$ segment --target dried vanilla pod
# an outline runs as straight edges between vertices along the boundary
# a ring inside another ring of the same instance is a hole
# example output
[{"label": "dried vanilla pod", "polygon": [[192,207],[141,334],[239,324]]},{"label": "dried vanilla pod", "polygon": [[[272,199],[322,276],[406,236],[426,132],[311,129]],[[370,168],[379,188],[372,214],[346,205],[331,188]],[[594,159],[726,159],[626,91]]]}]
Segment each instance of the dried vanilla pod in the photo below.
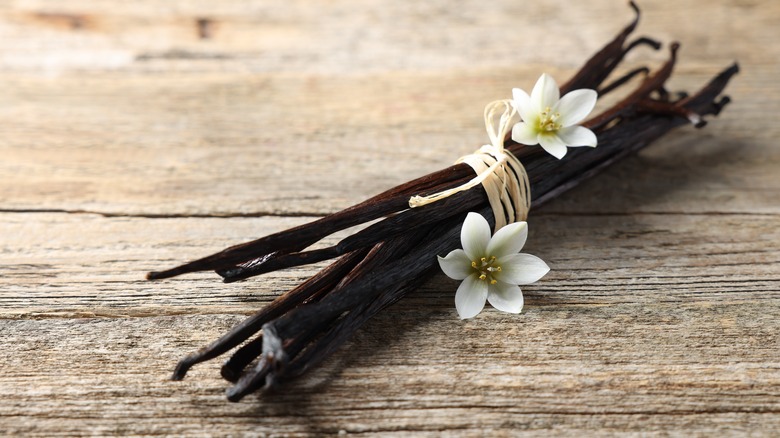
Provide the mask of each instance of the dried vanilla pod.
[{"label": "dried vanilla pod", "polygon": [[[148,274],[148,279],[157,280],[196,271],[214,270],[228,283],[280,269],[336,258],[332,264],[256,313],[211,344],[181,360],[174,373],[174,379],[180,380],[193,365],[216,357],[240,346],[222,368],[222,376],[236,384],[228,390],[228,400],[236,401],[260,388],[269,388],[299,376],[329,356],[372,316],[422,284],[437,265],[437,255],[444,255],[458,246],[461,226],[467,213],[478,212],[494,224],[493,210],[481,185],[456,193],[444,199],[418,208],[409,208],[410,196],[434,194],[463,185],[474,178],[474,170],[466,164],[457,164],[396,187],[349,208],[301,226],[229,248],[207,257],[167,270]],[[632,3],[636,19],[590,59],[561,89],[561,93],[583,88],[597,90],[600,96],[628,86],[642,76],[635,88],[616,104],[581,124],[596,134],[599,147],[572,148],[560,161],[539,147],[529,147],[504,137],[503,146],[525,167],[532,192],[531,208],[537,207],[596,174],[610,164],[645,147],[675,127],[691,124],[701,129],[706,123],[703,116],[717,115],[730,100],[720,94],[739,69],[736,64],[724,70],[698,91],[689,95],[669,93],[664,86],[672,73],[679,45],[671,44],[669,60],[654,72],[648,67],[637,68],[610,82],[606,82],[628,52],[642,46],[658,50],[661,44],[647,37],[628,41],[639,20],[639,9]],[[306,251],[307,247],[334,232],[381,218],[383,219],[327,248]]]}]

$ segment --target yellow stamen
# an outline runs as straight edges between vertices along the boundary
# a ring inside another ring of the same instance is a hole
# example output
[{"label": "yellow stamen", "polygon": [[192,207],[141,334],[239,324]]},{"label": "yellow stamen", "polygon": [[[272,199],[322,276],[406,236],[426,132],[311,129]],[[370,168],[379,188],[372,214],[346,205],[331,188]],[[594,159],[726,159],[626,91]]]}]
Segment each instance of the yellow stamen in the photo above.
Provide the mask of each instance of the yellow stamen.
[{"label": "yellow stamen", "polygon": [[544,111],[541,112],[539,122],[539,130],[544,131],[550,132],[559,130],[561,128],[561,124],[556,121],[560,118],[560,113],[551,114],[551,110],[548,106]]},{"label": "yellow stamen", "polygon": [[489,281],[491,285],[497,284],[497,280],[493,277],[494,273],[501,271],[501,267],[496,265],[497,258],[494,256],[489,257],[481,257],[479,261],[472,261],[471,266],[478,271],[479,275],[479,280],[485,280]]}]

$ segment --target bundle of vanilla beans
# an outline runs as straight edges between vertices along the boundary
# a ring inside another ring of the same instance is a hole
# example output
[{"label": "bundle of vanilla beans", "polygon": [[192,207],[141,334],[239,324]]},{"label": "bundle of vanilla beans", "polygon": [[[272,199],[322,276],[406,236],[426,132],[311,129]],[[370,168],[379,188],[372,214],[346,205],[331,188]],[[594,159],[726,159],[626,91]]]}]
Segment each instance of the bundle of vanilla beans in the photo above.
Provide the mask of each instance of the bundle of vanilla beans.
[{"label": "bundle of vanilla beans", "polygon": [[[163,279],[194,271],[214,270],[228,283],[277,270],[336,258],[332,264],[247,319],[215,342],[181,360],[172,378],[181,380],[193,365],[216,357],[241,345],[222,366],[222,377],[235,384],[227,392],[228,400],[236,401],[262,387],[269,388],[297,377],[329,356],[372,316],[422,284],[437,265],[437,257],[459,247],[459,232],[466,214],[475,211],[492,220],[493,215],[483,188],[478,186],[424,207],[410,209],[408,203],[410,196],[432,194],[463,184],[474,177],[474,172],[467,164],[457,164],[391,189],[366,201],[310,223],[226,249],[218,253],[165,271],[148,273],[148,279]],[[598,148],[571,148],[565,158],[559,161],[539,147],[526,147],[507,139],[505,147],[525,165],[532,188],[532,208],[539,206],[594,175],[612,163],[643,148],[675,127],[690,123],[698,127],[705,126],[703,115],[717,115],[730,99],[719,96],[738,68],[734,63],[694,94],[669,93],[664,85],[672,73],[678,45],[672,43],[669,60],[653,73],[647,68],[635,69],[610,82],[606,80],[628,52],[640,46],[660,48],[662,44],[645,37],[627,42],[639,19],[639,9],[631,2],[637,18],[591,59],[561,89],[561,94],[580,88],[594,89],[601,96],[636,81],[639,85],[615,105],[582,124],[598,134]],[[385,218],[326,248],[306,251],[309,246],[337,231],[376,220]]]}]

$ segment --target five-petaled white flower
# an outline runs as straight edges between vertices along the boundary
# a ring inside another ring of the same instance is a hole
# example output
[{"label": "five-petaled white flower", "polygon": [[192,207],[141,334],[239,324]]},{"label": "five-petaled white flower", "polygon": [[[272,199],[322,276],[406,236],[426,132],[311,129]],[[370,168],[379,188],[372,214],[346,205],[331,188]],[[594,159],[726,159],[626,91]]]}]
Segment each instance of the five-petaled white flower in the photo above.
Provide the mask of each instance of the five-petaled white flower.
[{"label": "five-petaled white flower", "polygon": [[527,222],[517,222],[504,226],[491,238],[490,226],[482,215],[471,212],[466,217],[461,232],[461,242],[464,249],[456,249],[443,258],[438,256],[439,263],[445,274],[452,279],[463,281],[457,290],[455,297],[456,309],[461,319],[474,317],[484,308],[486,299],[494,307],[499,310],[512,313],[520,313],[523,306],[523,295],[518,285],[526,285],[537,281],[549,271],[547,264],[536,256],[519,253],[525,243],[527,236]]},{"label": "five-petaled white flower", "polygon": [[567,152],[567,146],[588,146],[595,147],[597,143],[597,138],[591,130],[576,124],[582,121],[594,108],[597,98],[596,91],[589,89],[580,89],[571,91],[561,98],[558,86],[553,78],[547,74],[543,74],[536,83],[530,96],[524,90],[513,88],[513,102],[522,120],[512,128],[512,139],[520,144],[531,145],[541,144],[543,149],[560,160]]}]

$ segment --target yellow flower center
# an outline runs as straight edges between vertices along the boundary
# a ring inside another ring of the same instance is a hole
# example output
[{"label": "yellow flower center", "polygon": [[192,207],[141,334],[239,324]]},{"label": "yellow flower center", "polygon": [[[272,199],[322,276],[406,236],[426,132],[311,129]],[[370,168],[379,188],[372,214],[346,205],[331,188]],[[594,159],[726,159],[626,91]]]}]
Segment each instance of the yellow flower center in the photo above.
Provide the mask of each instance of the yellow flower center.
[{"label": "yellow flower center", "polygon": [[552,113],[550,107],[548,107],[540,114],[539,125],[539,131],[550,132],[556,131],[561,128],[561,124],[557,122],[560,117],[560,112]]},{"label": "yellow flower center", "polygon": [[497,260],[495,256],[488,257],[483,257],[476,261],[472,261],[472,266],[479,274],[479,279],[485,281],[489,281],[489,284],[496,284],[497,280],[493,278],[494,273],[501,272],[501,266],[497,264]]}]

